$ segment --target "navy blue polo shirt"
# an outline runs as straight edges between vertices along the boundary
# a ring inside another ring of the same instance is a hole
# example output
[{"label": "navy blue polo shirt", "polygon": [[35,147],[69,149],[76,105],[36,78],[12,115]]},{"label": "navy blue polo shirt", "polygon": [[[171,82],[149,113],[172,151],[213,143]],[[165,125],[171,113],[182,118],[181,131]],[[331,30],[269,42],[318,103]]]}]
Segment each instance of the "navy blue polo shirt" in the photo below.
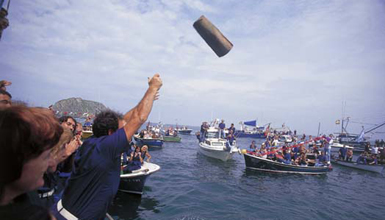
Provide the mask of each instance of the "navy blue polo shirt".
[{"label": "navy blue polo shirt", "polygon": [[117,192],[120,180],[121,154],[128,151],[130,146],[123,127],[112,134],[98,138],[92,137],[84,141],[83,145],[79,149],[75,157],[74,165],[72,173],[63,192],[62,201],[63,207],[80,219],[91,220],[104,219],[108,208]]}]

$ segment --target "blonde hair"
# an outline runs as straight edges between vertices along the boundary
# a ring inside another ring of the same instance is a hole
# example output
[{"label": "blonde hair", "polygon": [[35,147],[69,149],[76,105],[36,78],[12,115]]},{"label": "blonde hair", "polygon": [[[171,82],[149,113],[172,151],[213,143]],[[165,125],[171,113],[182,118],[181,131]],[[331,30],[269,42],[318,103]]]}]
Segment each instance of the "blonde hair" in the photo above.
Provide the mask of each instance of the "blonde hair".
[{"label": "blonde hair", "polygon": [[141,149],[148,150],[148,146],[147,145],[143,145]]}]

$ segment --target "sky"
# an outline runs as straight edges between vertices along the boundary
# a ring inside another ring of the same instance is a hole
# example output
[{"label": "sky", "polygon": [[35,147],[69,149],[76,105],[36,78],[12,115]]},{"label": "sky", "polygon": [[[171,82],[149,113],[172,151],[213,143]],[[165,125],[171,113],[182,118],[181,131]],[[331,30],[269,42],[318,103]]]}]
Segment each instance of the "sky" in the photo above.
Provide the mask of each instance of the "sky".
[{"label": "sky", "polygon": [[[385,1],[338,0],[334,1],[315,0],[311,1],[257,0],[165,0],[137,1],[107,0],[103,1],[69,0],[11,1],[8,18],[10,25],[3,33],[0,43],[0,77],[13,83],[8,89],[14,100],[21,100],[32,106],[48,106],[60,100],[74,97],[101,102],[111,109],[124,113],[131,109],[140,101],[148,87],[147,78],[159,73],[163,81],[159,99],[154,104],[149,120],[153,122],[198,126],[203,122],[216,118],[225,120],[226,125],[233,123],[239,128],[239,122],[257,119],[260,126],[271,122],[272,127],[280,127],[283,123],[299,133],[317,134],[319,125],[321,133],[339,132],[341,127],[334,122],[344,117],[350,117],[349,132],[360,133],[362,124],[368,128],[385,121]],[[191,25],[202,15],[209,19],[234,45],[231,51],[219,59]],[[385,139],[385,133],[381,133],[379,137]]]}]

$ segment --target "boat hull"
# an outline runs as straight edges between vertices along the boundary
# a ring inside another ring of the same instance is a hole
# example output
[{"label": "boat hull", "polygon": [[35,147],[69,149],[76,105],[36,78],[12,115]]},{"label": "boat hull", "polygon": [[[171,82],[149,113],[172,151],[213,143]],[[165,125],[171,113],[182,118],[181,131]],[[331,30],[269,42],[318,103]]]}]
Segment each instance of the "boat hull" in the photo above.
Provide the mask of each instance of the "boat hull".
[{"label": "boat hull", "polygon": [[245,163],[247,168],[261,171],[270,172],[285,173],[308,174],[325,174],[330,171],[332,170],[331,166],[324,166],[320,167],[310,166],[305,166],[291,165],[278,162],[258,157],[248,154],[244,154]]},{"label": "boat hull", "polygon": [[178,133],[183,135],[187,135],[191,134],[192,130],[190,129],[186,129],[188,130],[178,130]]},{"label": "boat hull", "polygon": [[163,144],[163,140],[161,139],[147,139],[139,138],[134,136],[134,140],[136,141],[139,146],[147,145],[150,148],[162,148]]},{"label": "boat hull", "polygon": [[121,178],[119,188],[119,190],[125,192],[135,194],[142,194],[145,183],[146,180],[148,176],[146,175],[142,175],[144,176],[140,176],[131,178]]},{"label": "boat hull", "polygon": [[126,174],[122,174],[120,175],[120,179],[119,190],[123,192],[135,194],[142,194],[145,183],[148,177],[152,174],[160,170],[159,166],[155,164],[145,162],[141,169],[137,171],[133,171],[133,173]]},{"label": "boat hull", "polygon": [[181,137],[177,136],[163,136],[163,141],[166,142],[181,142]]},{"label": "boat hull", "polygon": [[[343,148],[344,145],[339,143],[333,143],[331,146],[331,152],[334,153],[338,153],[341,148]],[[350,149],[354,151],[354,147],[353,147],[346,145],[345,146],[347,150]]]},{"label": "boat hull", "polygon": [[199,152],[205,156],[217,159],[224,161],[226,161],[230,159],[232,159],[233,154],[238,151],[233,150],[233,149],[229,151],[228,150],[218,149],[210,149],[209,146],[208,146],[202,142],[203,143],[199,143]]},{"label": "boat hull", "polygon": [[339,165],[356,169],[372,172],[378,173],[382,173],[384,169],[384,165],[368,165],[352,162],[342,161],[336,160],[334,160],[331,162]]}]

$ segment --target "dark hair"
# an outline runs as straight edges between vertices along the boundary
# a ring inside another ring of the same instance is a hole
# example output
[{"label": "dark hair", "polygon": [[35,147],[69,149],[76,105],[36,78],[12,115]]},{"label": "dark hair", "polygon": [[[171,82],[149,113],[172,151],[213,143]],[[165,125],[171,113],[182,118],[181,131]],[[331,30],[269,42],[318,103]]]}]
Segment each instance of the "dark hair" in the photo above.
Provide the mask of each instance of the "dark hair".
[{"label": "dark hair", "polygon": [[12,100],[12,97],[10,93],[2,89],[0,89],[0,94],[6,95],[9,96]]},{"label": "dark hair", "polygon": [[119,120],[120,120],[124,117],[119,113],[117,113],[111,110],[105,110],[107,111],[103,111],[98,114],[97,114],[92,127],[93,134],[95,137],[99,137],[108,135],[108,131],[111,130],[114,132],[118,129],[119,125]]},{"label": "dark hair", "polygon": [[71,119],[73,120],[75,124],[73,130],[73,135],[77,134],[76,133],[76,129],[77,121],[71,116],[63,116],[59,118],[59,121],[61,125],[63,122],[67,122],[69,120],[67,119]]},{"label": "dark hair", "polygon": [[0,183],[0,199],[2,196],[4,186],[20,178],[24,164],[30,160],[35,158],[42,154],[45,151],[55,146],[59,140],[63,130],[59,123],[50,110],[43,108],[31,108],[20,105],[16,105],[9,108],[0,109]]}]

